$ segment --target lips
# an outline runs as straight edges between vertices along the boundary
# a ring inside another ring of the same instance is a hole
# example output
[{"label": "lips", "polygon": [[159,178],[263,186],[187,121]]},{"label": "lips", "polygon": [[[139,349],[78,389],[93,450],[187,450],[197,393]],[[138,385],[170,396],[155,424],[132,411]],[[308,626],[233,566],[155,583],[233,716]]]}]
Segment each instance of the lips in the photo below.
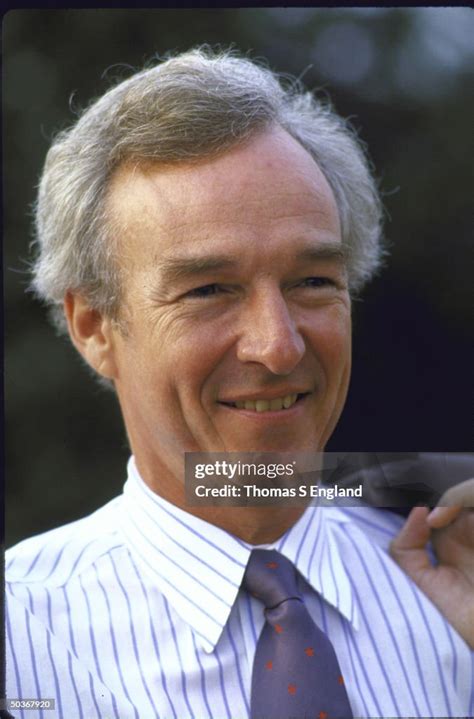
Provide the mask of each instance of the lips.
[{"label": "lips", "polygon": [[304,394],[292,393],[270,399],[261,398],[253,399],[245,399],[237,400],[234,402],[222,402],[226,405],[238,409],[243,409],[260,413],[272,411],[278,411],[290,409]]}]

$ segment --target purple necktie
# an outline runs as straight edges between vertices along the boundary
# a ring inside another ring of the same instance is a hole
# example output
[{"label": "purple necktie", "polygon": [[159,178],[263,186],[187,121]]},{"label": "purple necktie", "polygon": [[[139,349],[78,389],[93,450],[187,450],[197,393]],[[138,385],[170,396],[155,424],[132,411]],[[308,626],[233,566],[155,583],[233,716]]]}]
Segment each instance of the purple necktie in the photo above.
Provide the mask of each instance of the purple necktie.
[{"label": "purple necktie", "polygon": [[312,620],[296,586],[296,571],[294,565],[276,550],[252,550],[242,585],[248,592],[263,602],[266,621],[257,643],[252,676],[251,701],[251,719],[352,719],[352,713],[341,672],[333,646],[328,637]]}]

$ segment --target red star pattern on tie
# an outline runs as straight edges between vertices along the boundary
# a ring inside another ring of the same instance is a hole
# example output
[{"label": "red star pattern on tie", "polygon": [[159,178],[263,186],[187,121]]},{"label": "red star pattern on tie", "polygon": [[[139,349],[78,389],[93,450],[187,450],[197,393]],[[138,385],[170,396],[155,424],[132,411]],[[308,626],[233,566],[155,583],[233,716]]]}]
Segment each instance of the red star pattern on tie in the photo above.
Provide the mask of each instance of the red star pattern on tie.
[{"label": "red star pattern on tie", "polygon": [[352,713],[334,648],[328,637],[313,621],[298,588],[296,571],[291,562],[274,550],[253,550],[245,573],[244,588],[255,596],[259,595],[263,605],[265,623],[257,643],[252,674],[251,705],[251,719],[286,719],[303,717],[317,719],[352,718]]}]

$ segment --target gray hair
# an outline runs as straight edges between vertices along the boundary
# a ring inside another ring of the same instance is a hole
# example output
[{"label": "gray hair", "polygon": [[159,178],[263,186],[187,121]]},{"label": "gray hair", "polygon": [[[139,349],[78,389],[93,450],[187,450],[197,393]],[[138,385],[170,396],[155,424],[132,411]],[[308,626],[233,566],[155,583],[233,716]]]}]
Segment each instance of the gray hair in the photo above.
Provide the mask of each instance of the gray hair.
[{"label": "gray hair", "polygon": [[36,237],[37,255],[33,269],[32,289],[53,308],[53,316],[59,329],[65,328],[62,304],[67,290],[80,291],[94,308],[113,318],[118,315],[121,292],[121,279],[115,255],[115,232],[106,211],[106,198],[111,176],[124,161],[187,162],[220,153],[275,125],[281,126],[309,152],[323,172],[333,191],[340,214],[343,242],[348,249],[348,270],[350,291],[357,292],[377,269],[382,258],[381,227],[382,207],[362,144],[351,127],[332,110],[329,103],[318,100],[296,81],[285,81],[262,65],[229,51],[215,51],[202,47],[177,56],[135,74],[111,89],[84,111],[75,125],[57,136],[48,153],[40,183],[36,208]]}]

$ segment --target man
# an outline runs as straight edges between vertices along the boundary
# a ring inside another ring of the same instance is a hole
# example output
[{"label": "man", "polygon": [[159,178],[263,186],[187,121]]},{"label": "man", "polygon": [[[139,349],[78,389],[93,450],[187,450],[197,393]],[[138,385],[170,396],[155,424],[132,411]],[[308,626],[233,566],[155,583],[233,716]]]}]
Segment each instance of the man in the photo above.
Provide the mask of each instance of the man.
[{"label": "man", "polygon": [[[60,135],[49,152],[40,187],[37,212],[38,246],[35,289],[52,306],[83,358],[117,393],[133,455],[123,495],[83,520],[19,544],[7,557],[9,610],[7,622],[8,697],[55,699],[55,717],[228,718],[299,716],[299,676],[281,683],[286,708],[269,709],[273,696],[255,696],[275,666],[256,662],[270,623],[261,598],[250,594],[249,568],[255,546],[272,552],[271,571],[281,562],[297,569],[298,608],[331,649],[346,702],[343,716],[466,716],[472,708],[471,651],[458,633],[468,637],[469,615],[454,630],[432,602],[437,602],[452,623],[459,616],[446,589],[446,568],[425,564],[430,529],[424,508],[414,513],[393,546],[409,572],[430,578],[429,600],[389,557],[386,550],[404,522],[388,512],[363,508],[186,506],[183,480],[185,451],[323,451],[343,408],[350,376],[351,292],[358,290],[378,266],[380,255],[380,204],[364,155],[352,134],[332,111],[294,88],[284,89],[270,72],[237,57],[192,51],[136,75],[111,90],[87,110],[71,130]],[[465,597],[472,587],[458,535],[455,545],[460,562],[450,570],[451,589]],[[310,704],[313,716],[332,716],[324,690]],[[18,716],[43,716],[43,709],[25,710],[19,705]],[[322,649],[311,645],[305,649],[308,662]],[[456,531],[471,518],[459,514]]]}]

